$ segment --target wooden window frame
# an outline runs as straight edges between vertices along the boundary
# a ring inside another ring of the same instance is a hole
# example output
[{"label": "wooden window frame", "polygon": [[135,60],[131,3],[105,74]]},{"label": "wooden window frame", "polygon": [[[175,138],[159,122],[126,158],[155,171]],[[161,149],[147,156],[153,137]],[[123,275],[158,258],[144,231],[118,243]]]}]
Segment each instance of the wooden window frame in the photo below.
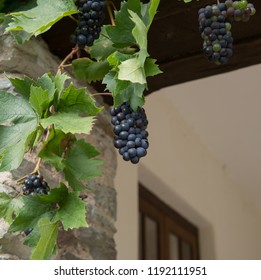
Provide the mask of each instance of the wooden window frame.
[{"label": "wooden window frame", "polygon": [[178,237],[179,241],[179,259],[183,259],[181,247],[181,243],[184,239],[184,241],[190,244],[191,249],[192,253],[192,259],[200,259],[199,248],[199,235],[198,228],[174,210],[167,205],[141,184],[139,184],[139,202],[140,224],[140,244],[141,248],[140,255],[140,259],[146,259],[145,236],[146,231],[145,224],[145,218],[146,216],[154,220],[158,225],[158,240],[157,244],[158,252],[158,256],[157,256],[159,260],[165,259],[170,259],[170,253],[169,234],[172,233]]}]

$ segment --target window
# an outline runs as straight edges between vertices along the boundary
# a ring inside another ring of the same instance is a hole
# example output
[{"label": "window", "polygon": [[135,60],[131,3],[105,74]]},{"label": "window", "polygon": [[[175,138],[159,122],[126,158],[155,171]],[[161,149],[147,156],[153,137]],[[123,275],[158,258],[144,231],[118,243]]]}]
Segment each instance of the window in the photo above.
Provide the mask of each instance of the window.
[{"label": "window", "polygon": [[159,260],[163,259],[174,260],[180,259],[182,260],[199,259],[198,229],[178,213],[172,209],[141,185],[139,187],[139,230],[140,228],[139,237],[139,251],[140,259],[151,260]]}]

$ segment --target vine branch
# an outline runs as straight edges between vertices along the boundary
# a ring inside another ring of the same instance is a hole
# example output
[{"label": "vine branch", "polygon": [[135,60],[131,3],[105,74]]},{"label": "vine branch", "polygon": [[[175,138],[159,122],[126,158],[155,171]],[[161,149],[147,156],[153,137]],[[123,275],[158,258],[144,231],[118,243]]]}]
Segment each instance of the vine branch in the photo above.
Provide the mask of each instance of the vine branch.
[{"label": "vine branch", "polygon": [[79,59],[80,55],[80,50],[78,46],[75,47],[71,49],[73,50],[63,59],[63,60],[58,67],[58,68],[57,72],[61,71],[65,68],[63,67],[69,67],[67,66],[70,65],[65,63],[69,60],[72,60],[74,55],[76,54]]},{"label": "vine branch", "polygon": [[97,96],[111,96],[112,98],[112,93],[108,93],[104,92],[105,93],[95,93],[91,94],[92,97]]},{"label": "vine branch", "polygon": [[[112,4],[112,1],[110,1],[106,0],[106,4],[108,12],[110,19],[112,25],[115,26],[115,20],[113,14],[113,10],[114,8],[115,10],[115,6],[113,2]],[[113,8],[112,10],[112,6]]]}]

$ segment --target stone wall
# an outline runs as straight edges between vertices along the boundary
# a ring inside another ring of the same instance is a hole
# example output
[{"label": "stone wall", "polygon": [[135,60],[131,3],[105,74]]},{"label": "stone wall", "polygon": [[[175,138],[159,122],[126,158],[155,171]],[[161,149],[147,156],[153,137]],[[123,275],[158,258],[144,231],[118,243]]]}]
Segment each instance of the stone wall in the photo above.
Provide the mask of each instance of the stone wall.
[{"label": "stone wall", "polygon": [[[101,153],[101,157],[104,162],[102,167],[103,171],[103,176],[97,178],[93,181],[89,183],[91,190],[87,190],[82,193],[86,195],[86,204],[88,228],[84,228],[66,231],[60,230],[59,234],[56,259],[116,259],[116,252],[114,238],[115,228],[114,224],[116,217],[116,194],[113,181],[116,169],[116,156],[113,144],[113,139],[109,115],[107,111],[103,110],[99,115],[95,126],[90,136],[84,135],[79,135],[93,144]],[[0,90],[5,90],[14,91],[5,74],[6,73],[18,76],[23,75],[27,75],[32,78],[36,78],[49,71],[55,73],[59,64],[59,60],[50,53],[45,43],[40,39],[34,39],[24,45],[16,45],[11,37],[3,34],[0,28]],[[23,234],[12,234],[8,233],[8,224],[4,221],[0,219],[0,259],[28,259],[30,251],[23,243],[24,238]],[[5,192],[11,195],[15,195],[17,191],[16,179],[32,171],[36,161],[36,157],[35,153],[25,154],[25,158],[21,165],[18,169],[11,172],[4,172],[0,173],[0,192]],[[41,173],[47,178],[50,186],[55,186],[62,180],[62,176],[45,163],[40,169]],[[93,92],[95,90],[88,86],[89,91]],[[77,80],[73,82],[77,85]]]}]

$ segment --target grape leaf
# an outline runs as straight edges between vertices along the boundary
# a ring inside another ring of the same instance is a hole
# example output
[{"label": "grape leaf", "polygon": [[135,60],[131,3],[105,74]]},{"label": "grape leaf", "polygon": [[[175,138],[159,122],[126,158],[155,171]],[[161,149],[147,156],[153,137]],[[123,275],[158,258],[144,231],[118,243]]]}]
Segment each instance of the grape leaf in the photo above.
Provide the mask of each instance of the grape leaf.
[{"label": "grape leaf", "polygon": [[102,83],[106,85],[106,89],[110,91],[113,94],[114,93],[116,88],[116,84],[117,72],[113,71],[111,71],[106,75],[105,76],[102,82]]},{"label": "grape leaf", "polygon": [[18,231],[22,231],[29,228],[34,228],[42,217],[51,217],[54,210],[53,205],[48,201],[43,200],[41,196],[37,195],[33,196],[23,196],[22,200],[23,200],[24,205],[22,209],[20,211],[18,215],[10,226],[9,231],[13,232]]},{"label": "grape leaf", "polygon": [[63,156],[65,152],[65,150],[71,146],[74,142],[77,139],[71,134],[66,134],[60,130],[56,129],[57,130],[51,129],[49,131],[49,136],[47,140],[43,143],[43,146],[41,150],[38,155],[40,157],[45,161],[46,161],[53,165],[58,171],[62,171],[64,167],[63,160]]},{"label": "grape leaf", "polygon": [[64,17],[70,15],[77,13],[77,8],[75,5],[73,0],[65,0],[61,1],[53,0],[45,1],[47,0],[37,0],[37,5],[28,10],[16,12],[10,14],[12,18],[12,22],[9,23],[5,31],[24,31],[28,33],[32,36],[37,36],[45,32],[51,28],[54,24]]},{"label": "grape leaf", "polygon": [[67,191],[67,195],[65,199],[64,198],[60,204],[59,202],[59,209],[56,214],[54,218],[54,222],[59,220],[62,222],[64,230],[72,229],[73,228],[86,227],[88,226],[86,222],[86,205],[84,201],[83,201],[79,198],[79,194],[76,192],[68,193]]},{"label": "grape leaf", "polygon": [[116,11],[115,14],[115,19],[116,25],[114,26],[109,25],[105,26],[106,31],[113,43],[113,46],[117,48],[121,48],[133,45],[137,44],[132,34],[132,31],[135,25],[134,24],[129,17],[128,9],[132,10],[135,6],[137,10],[133,10],[134,12],[138,12],[138,5],[130,6],[131,5],[133,1],[131,1],[125,2],[125,1],[121,3],[121,7],[120,11]]},{"label": "grape leaf", "polygon": [[8,78],[14,87],[16,91],[17,92],[21,94],[26,100],[29,100],[30,96],[30,91],[31,85],[35,85],[35,82],[30,78],[26,76],[25,75],[23,79],[15,78],[8,77]]},{"label": "grape leaf", "polygon": [[133,110],[136,111],[138,107],[142,107],[144,104],[144,100],[143,93],[145,89],[146,86],[138,83],[132,83],[129,81],[122,81],[118,79],[117,78],[117,72],[113,71],[110,71],[105,77],[103,81],[104,84],[106,84],[106,88],[113,93],[114,106],[120,105],[121,104],[125,102],[130,102],[130,104]]},{"label": "grape leaf", "polygon": [[9,229],[11,232],[18,231],[22,231],[29,228],[35,228],[38,222],[41,218],[46,217],[53,219],[60,209],[64,204],[67,200],[69,195],[67,187],[63,184],[58,188],[52,188],[49,195],[45,195],[23,196],[22,198],[24,206],[23,207],[11,225]]},{"label": "grape leaf", "polygon": [[50,125],[54,125],[56,129],[59,129],[66,133],[83,133],[88,134],[91,132],[94,120],[93,116],[82,117],[77,113],[58,112],[57,114],[44,119],[41,119],[40,122],[43,127],[46,128]]},{"label": "grape leaf", "polygon": [[9,93],[4,91],[0,91],[0,140],[1,138],[0,147],[0,171],[5,171],[14,169],[18,167],[21,162],[30,137],[32,132],[37,129],[38,121],[37,116],[30,106],[28,102],[21,97],[15,96]]},{"label": "grape leaf", "polygon": [[58,235],[58,222],[52,222],[47,218],[42,218],[41,220],[40,218],[38,225],[40,233],[41,231],[41,236],[37,244],[30,257],[33,260],[45,260],[50,259],[53,254],[55,250],[57,237]]},{"label": "grape leaf", "polygon": [[127,60],[133,57],[133,55],[129,54],[122,53],[118,51],[116,51],[110,55],[107,59],[107,60],[112,67],[113,65],[113,69],[117,69],[118,65],[122,62]]},{"label": "grape leaf", "polygon": [[80,199],[78,192],[68,192],[68,188],[63,184],[61,183],[60,187],[52,189],[49,195],[42,196],[41,199],[42,203],[48,203],[51,205],[54,203],[58,205],[56,209],[55,214],[51,222],[61,221],[65,230],[69,230],[67,229],[72,228],[86,227],[87,225],[85,217],[86,213],[85,205],[86,206],[85,202]]},{"label": "grape leaf", "polygon": [[156,60],[151,58],[147,58],[145,62],[144,67],[146,77],[153,76],[157,75],[162,73],[163,72],[159,69],[158,65],[154,64],[156,63]]},{"label": "grape leaf", "polygon": [[37,79],[36,83],[35,81],[35,86],[40,87],[44,90],[47,90],[48,92],[48,96],[50,100],[52,100],[54,96],[56,90],[55,85],[51,77],[52,77],[50,73],[45,73],[44,75]]},{"label": "grape leaf", "polygon": [[119,66],[119,70],[118,77],[119,80],[125,80],[134,83],[146,84],[146,81],[144,69],[142,64],[138,58],[137,57],[133,57],[135,58],[132,58],[122,62]]},{"label": "grape leaf", "polygon": [[88,94],[84,88],[77,89],[71,84],[68,88],[64,90],[61,96],[58,107],[58,111],[65,112],[73,112],[84,113],[88,115],[95,115],[103,109],[98,107],[95,104],[95,100]]},{"label": "grape leaf", "polygon": [[132,31],[133,36],[135,39],[140,48],[140,49],[147,50],[147,44],[148,46],[147,37],[147,28],[141,18],[135,13],[130,10],[129,11],[130,15],[130,19],[134,22],[135,26]]},{"label": "grape leaf", "polygon": [[109,55],[115,51],[116,49],[112,46],[113,44],[108,35],[106,29],[104,25],[101,30],[100,37],[96,40],[95,40],[93,45],[90,49],[90,52],[91,58],[94,58],[98,60],[102,60],[106,59]]},{"label": "grape leaf", "polygon": [[154,18],[156,14],[160,1],[161,0],[150,0],[150,2],[142,5],[142,17],[143,21],[147,28],[148,30]]},{"label": "grape leaf", "polygon": [[66,80],[70,79],[70,77],[64,73],[58,72],[55,76],[51,76],[51,78],[55,86],[57,97],[56,95],[56,99],[59,99],[61,95],[63,90],[64,90]]},{"label": "grape leaf", "polygon": [[35,110],[40,118],[42,117],[43,112],[44,112],[48,109],[50,102],[50,100],[48,96],[48,90],[45,90],[41,87],[37,87],[32,85],[30,91],[30,96],[29,101],[32,106]]},{"label": "grape leaf", "polygon": [[41,236],[41,232],[40,232],[38,224],[33,228],[33,229],[31,233],[27,236],[23,244],[24,244],[30,247],[36,247],[39,241]]},{"label": "grape leaf", "polygon": [[95,176],[101,175],[101,171],[99,167],[103,161],[96,159],[92,159],[100,154],[91,144],[86,142],[82,139],[76,141],[69,152],[67,157],[63,162],[65,166],[64,170],[65,178],[69,183],[73,190],[81,190],[85,188],[81,181],[87,181],[91,180]]},{"label": "grape leaf", "polygon": [[72,61],[73,69],[73,73],[78,79],[87,81],[87,83],[95,82],[103,79],[103,77],[107,74],[111,67],[107,61],[100,61],[96,62],[91,60],[88,58],[79,58]]},{"label": "grape leaf", "polygon": [[11,198],[5,193],[0,193],[0,218],[4,218],[10,225],[12,223],[14,216],[14,215],[18,215],[19,211],[23,205],[21,198]]},{"label": "grape leaf", "polygon": [[129,86],[122,91],[117,94],[114,95],[114,106],[116,106],[121,104],[124,102],[129,102],[133,110],[136,111],[138,107],[142,107],[144,104],[144,100],[143,93],[145,89],[145,85],[143,85],[136,83],[130,83]]}]

